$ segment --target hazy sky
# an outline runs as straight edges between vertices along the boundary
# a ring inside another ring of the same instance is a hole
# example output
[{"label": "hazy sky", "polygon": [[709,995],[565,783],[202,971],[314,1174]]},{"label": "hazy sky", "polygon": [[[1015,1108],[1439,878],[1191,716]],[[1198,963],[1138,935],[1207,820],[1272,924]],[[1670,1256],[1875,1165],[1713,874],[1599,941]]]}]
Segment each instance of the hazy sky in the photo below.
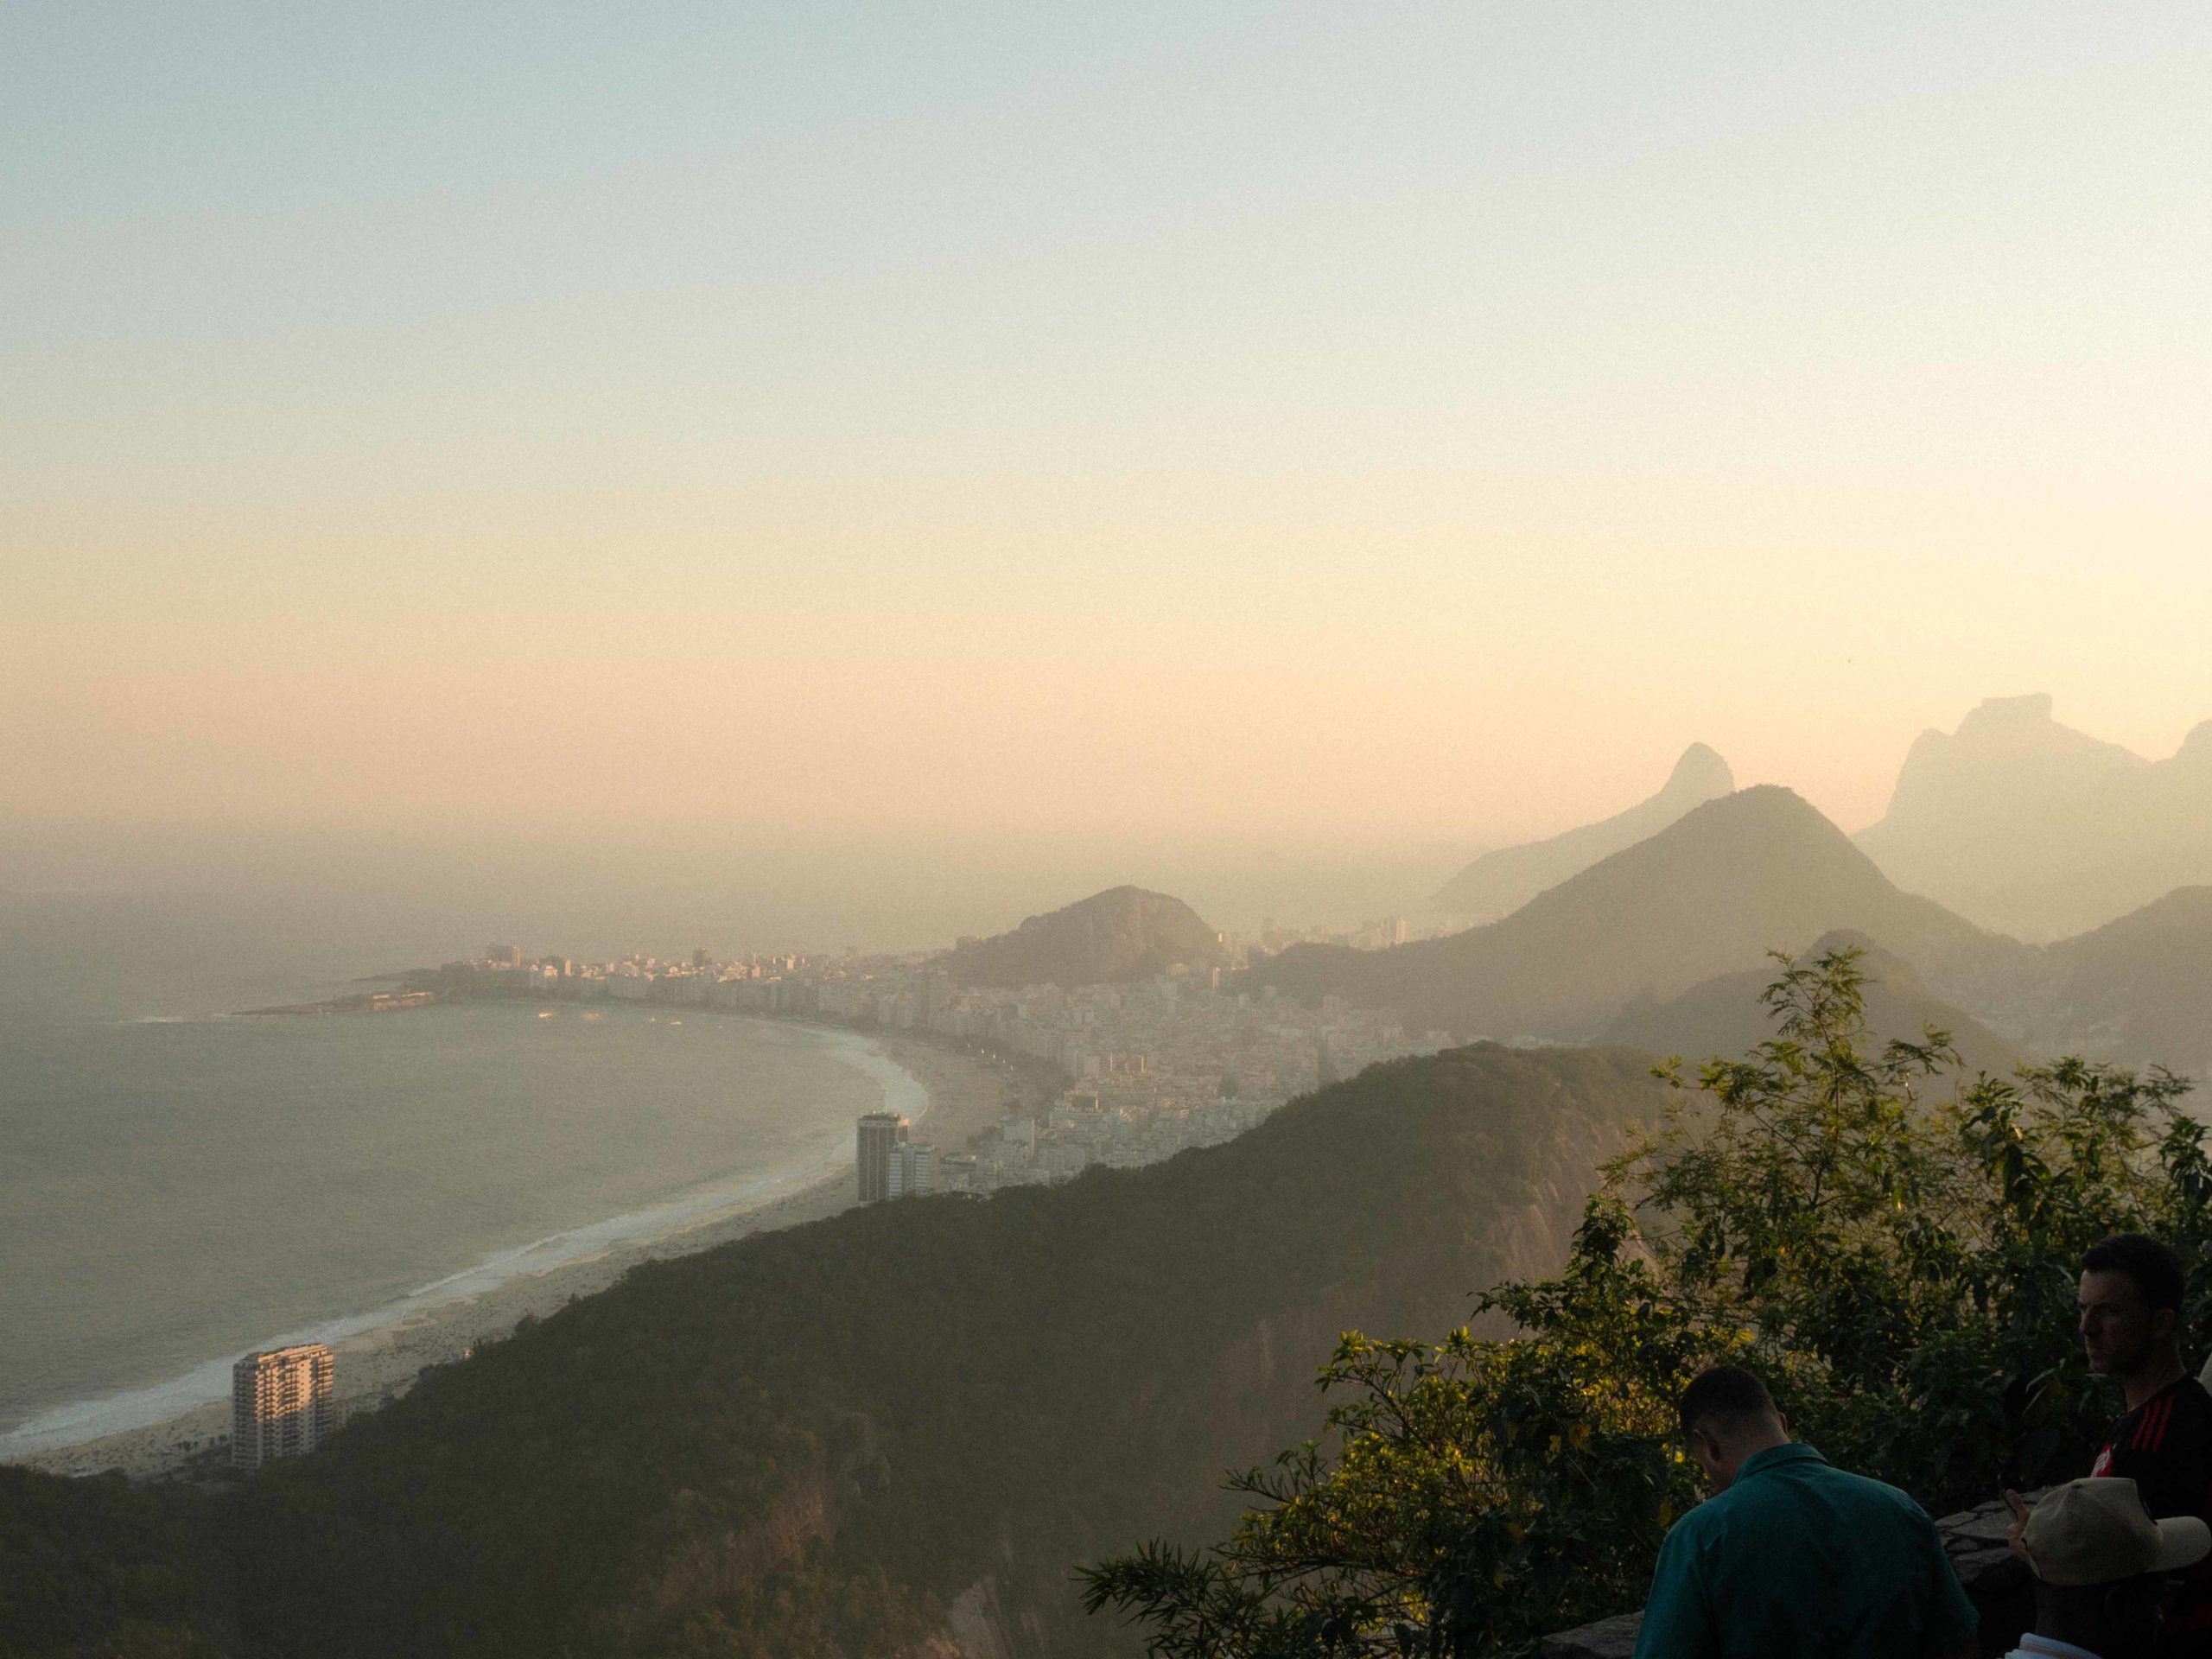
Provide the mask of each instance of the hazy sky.
[{"label": "hazy sky", "polygon": [[1483,840],[1560,827],[1649,793],[1688,740],[1716,745],[1745,780],[1789,782],[1851,829],[1878,817],[1908,741],[1989,695],[2050,690],[2065,721],[2162,756],[2212,705],[2212,10],[2199,4],[1441,4],[126,5],[48,3],[0,8],[0,812],[37,822],[483,828],[520,812],[874,833]]}]

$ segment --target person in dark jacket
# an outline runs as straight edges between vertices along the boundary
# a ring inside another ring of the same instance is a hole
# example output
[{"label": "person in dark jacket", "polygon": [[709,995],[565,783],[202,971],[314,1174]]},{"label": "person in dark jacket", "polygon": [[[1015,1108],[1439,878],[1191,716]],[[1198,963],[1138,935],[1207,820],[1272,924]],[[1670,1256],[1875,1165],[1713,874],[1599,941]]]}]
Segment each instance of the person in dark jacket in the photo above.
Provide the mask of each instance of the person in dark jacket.
[{"label": "person in dark jacket", "polygon": [[[2091,1461],[2090,1478],[2124,1478],[2135,1482],[2145,1509],[2155,1521],[2188,1516],[2212,1522],[2212,1395],[2185,1367],[2180,1350],[2180,1311],[2184,1294],[2183,1265],[2171,1248],[2144,1234],[2113,1235],[2092,1247],[2083,1256],[2077,1294],[2081,1339],[2090,1369],[2119,1384],[2123,1408]],[[2167,1659],[2212,1659],[2212,1560],[2185,1575],[2166,1611],[2162,1654]],[[2016,1516],[2012,1531],[2017,1554],[2026,1508],[2010,1492]]]},{"label": "person in dark jacket", "polygon": [[1687,1387],[1679,1410],[1688,1452],[1719,1491],[1675,1523],[1662,1545],[1635,1654],[1642,1659],[1973,1659],[1978,1621],[1930,1520],[1912,1499],[1894,1487],[1831,1467],[1813,1447],[1791,1441],[1786,1422],[1758,1377],[1738,1367],[1720,1366],[1703,1371]]}]

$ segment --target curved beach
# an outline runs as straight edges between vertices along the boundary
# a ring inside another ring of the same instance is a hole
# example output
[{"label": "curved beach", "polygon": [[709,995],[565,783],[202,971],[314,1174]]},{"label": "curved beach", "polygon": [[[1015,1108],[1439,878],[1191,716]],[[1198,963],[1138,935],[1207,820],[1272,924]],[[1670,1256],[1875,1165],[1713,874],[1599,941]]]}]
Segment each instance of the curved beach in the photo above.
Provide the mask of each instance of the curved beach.
[{"label": "curved beach", "polygon": [[[263,1346],[298,1340],[327,1342],[337,1360],[336,1396],[344,1411],[402,1393],[425,1368],[462,1357],[474,1344],[505,1335],[519,1319],[607,1287],[639,1261],[703,1249],[747,1235],[820,1219],[855,1204],[852,1135],[849,1127],[799,1166],[552,1235],[461,1268],[382,1307],[270,1338]],[[82,1474],[114,1469],[139,1478],[171,1471],[227,1433],[230,1355],[151,1388],[64,1406],[34,1417],[0,1439],[0,1459],[62,1473]],[[941,1147],[955,1148],[1020,1103],[1019,1086],[1003,1070],[910,1037],[812,1027],[843,1062],[867,1074],[881,1088],[885,1108],[913,1118]]]}]

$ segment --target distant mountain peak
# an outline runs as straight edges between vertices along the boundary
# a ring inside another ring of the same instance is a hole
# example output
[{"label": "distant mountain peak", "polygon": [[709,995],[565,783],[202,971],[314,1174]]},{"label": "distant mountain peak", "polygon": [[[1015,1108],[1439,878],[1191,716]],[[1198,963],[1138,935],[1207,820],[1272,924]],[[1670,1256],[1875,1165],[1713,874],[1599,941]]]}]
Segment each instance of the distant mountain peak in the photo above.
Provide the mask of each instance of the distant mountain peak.
[{"label": "distant mountain peak", "polygon": [[1010,932],[959,947],[941,959],[946,973],[960,982],[1014,988],[1050,983],[1067,987],[1145,979],[1178,966],[1217,963],[1226,956],[1217,932],[1178,898],[1123,884],[1043,915],[1029,916]]},{"label": "distant mountain peak", "polygon": [[1716,751],[1701,741],[1693,741],[1678,760],[1660,794],[1669,796],[1695,790],[1700,801],[1735,791],[1733,773],[1725,759]]},{"label": "distant mountain peak", "polygon": [[1603,1030],[1619,1010],[1640,999],[1660,1002],[1715,976],[1768,971],[1767,951],[1797,951],[1847,928],[1915,963],[1947,996],[2012,968],[2025,948],[1980,931],[1929,900],[1900,892],[1843,832],[1793,790],[1761,785],[1700,804],[1668,826],[1549,888],[1503,918],[1445,938],[1373,952],[1301,946],[1255,969],[1254,980],[1304,997],[1332,991],[1364,1005],[1400,1010],[1409,1027],[1509,1038],[1580,1039]]},{"label": "distant mountain peak", "polygon": [[1735,782],[1727,762],[1703,742],[1693,742],[1683,751],[1658,793],[1611,817],[1540,841],[1510,847],[1484,855],[1455,875],[1431,900],[1433,908],[1478,920],[1494,919],[1511,912],[1540,893],[1570,878],[1611,855],[1659,832],[1704,802],[1731,794]]},{"label": "distant mountain peak", "polygon": [[2109,919],[2177,885],[2212,878],[2212,721],[2196,728],[2175,756],[2158,762],[2057,721],[2050,694],[1987,698],[1967,714],[1951,734],[1929,729],[1910,746],[1883,820],[1859,833],[1859,842],[1902,887],[1937,898],[1986,925],[2047,938]]},{"label": "distant mountain peak", "polygon": [[2055,720],[2053,697],[2046,692],[1986,699],[1966,715],[1952,734],[1930,728],[1914,744],[1900,775],[1891,810],[1897,811],[1898,798],[1910,802],[1932,775],[1963,767],[2023,762],[2033,768],[2044,762],[2087,769],[2090,772],[2123,770],[2149,764],[2133,752],[2064,725]]},{"label": "distant mountain peak", "polygon": [[2040,692],[2008,696],[1986,698],[1961,720],[1957,734],[1962,736],[1993,729],[2024,728],[2053,723],[2054,700],[2050,693]]}]

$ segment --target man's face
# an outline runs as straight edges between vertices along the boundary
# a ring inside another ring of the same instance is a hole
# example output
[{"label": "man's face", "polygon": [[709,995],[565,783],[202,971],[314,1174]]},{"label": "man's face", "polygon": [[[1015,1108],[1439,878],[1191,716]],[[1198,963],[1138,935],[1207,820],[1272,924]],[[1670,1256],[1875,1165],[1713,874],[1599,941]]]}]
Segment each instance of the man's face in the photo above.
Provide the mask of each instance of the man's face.
[{"label": "man's face", "polygon": [[2093,1372],[2123,1376],[2140,1369],[2148,1359],[2158,1338],[2164,1319],[2152,1309],[2133,1281],[2120,1272],[2083,1272],[2078,1290],[2079,1326],[2086,1357]]},{"label": "man's face", "polygon": [[1732,1482],[1736,1461],[1722,1441],[1708,1430],[1692,1429],[1687,1436],[1691,1459],[1717,1489],[1725,1490]]}]

